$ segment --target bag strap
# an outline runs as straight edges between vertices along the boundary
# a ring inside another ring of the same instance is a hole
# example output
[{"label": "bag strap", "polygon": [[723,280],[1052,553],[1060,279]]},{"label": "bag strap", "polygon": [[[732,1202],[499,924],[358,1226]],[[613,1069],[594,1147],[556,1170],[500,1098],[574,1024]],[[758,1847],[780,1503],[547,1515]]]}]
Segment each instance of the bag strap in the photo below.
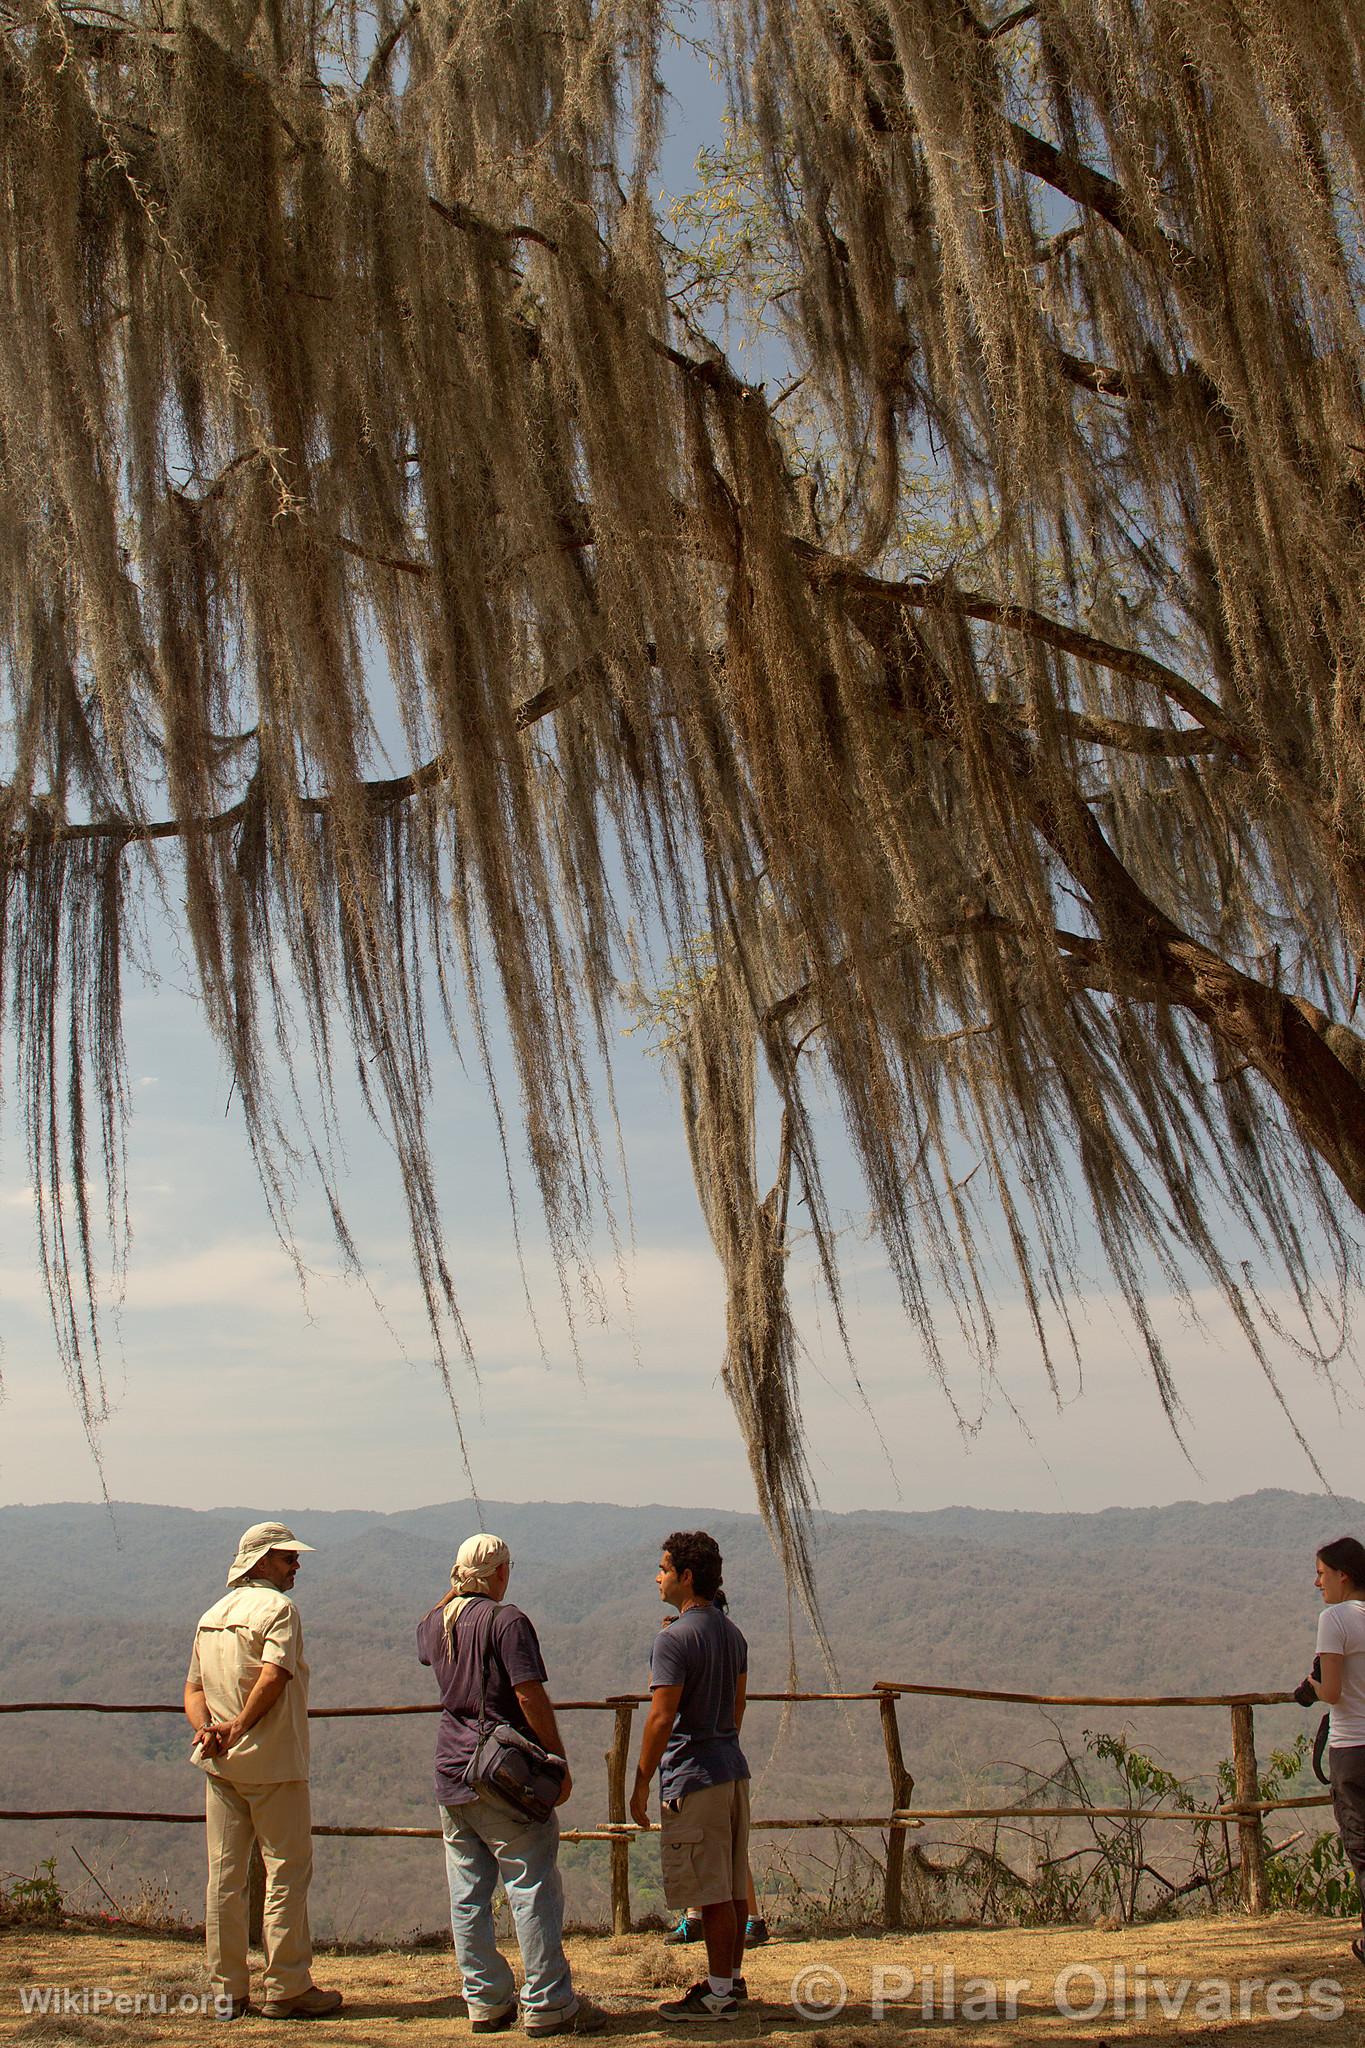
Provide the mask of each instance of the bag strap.
[{"label": "bag strap", "polygon": [[1330,1785],[1330,1775],[1322,1768],[1323,1756],[1329,1745],[1330,1733],[1330,1715],[1324,1714],[1320,1722],[1313,1745],[1312,1760],[1314,1773],[1320,1782]]},{"label": "bag strap", "polygon": [[484,1630],[480,1667],[480,1695],[478,1741],[481,1747],[487,1729],[486,1703],[489,1667],[491,1660],[493,1627],[498,1603],[489,1600],[490,1617]]},{"label": "bag strap", "polygon": [[[480,1689],[478,1729],[476,1751],[481,1747],[489,1725],[487,1717],[487,1692],[489,1668],[493,1652],[492,1640],[494,1619],[501,1603],[485,1597],[485,1603],[489,1611],[489,1619],[484,1630],[480,1660]],[[458,1617],[452,1630],[452,1641],[460,1626]]]}]

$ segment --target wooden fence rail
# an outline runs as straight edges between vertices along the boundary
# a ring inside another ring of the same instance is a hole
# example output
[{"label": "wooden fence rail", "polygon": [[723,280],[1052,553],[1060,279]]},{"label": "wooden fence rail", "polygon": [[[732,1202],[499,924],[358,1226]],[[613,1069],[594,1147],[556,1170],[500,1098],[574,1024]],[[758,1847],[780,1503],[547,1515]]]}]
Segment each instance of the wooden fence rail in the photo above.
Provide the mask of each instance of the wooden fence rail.
[{"label": "wooden fence rail", "polygon": [[[889,1808],[883,1815],[756,1817],[751,1824],[756,1831],[834,1829],[843,1832],[877,1830],[887,1837],[882,1921],[889,1930],[905,1926],[903,1888],[906,1834],[930,1821],[1063,1819],[1237,1825],[1241,1903],[1248,1915],[1264,1914],[1268,1901],[1264,1817],[1271,1812],[1328,1806],[1326,1795],[1258,1800],[1253,1711],[1256,1706],[1288,1703],[1290,1692],[1149,1696],[1052,1695],[878,1680],[870,1691],[823,1693],[790,1691],[750,1694],[749,1701],[794,1704],[876,1702],[889,1775]],[[903,1754],[896,1702],[903,1696],[926,1696],[1009,1704],[1138,1708],[1220,1707],[1230,1712],[1236,1797],[1213,1809],[1014,1805],[931,1809],[911,1807],[915,1782]],[[627,1816],[627,1783],[635,1711],[649,1696],[625,1692],[599,1700],[556,1701],[556,1712],[604,1712],[614,1716],[610,1746],[605,1755],[608,1821],[562,1832],[564,1841],[603,1841],[610,1846],[610,1894],[614,1932],[630,1932],[630,1858],[632,1842],[641,1832]],[[0,1821],[99,1820],[203,1826],[204,1814],[68,1808],[64,1809],[0,1809]],[[110,1703],[83,1701],[0,1702],[0,1714],[73,1713],[182,1715],[182,1703]],[[311,1830],[316,1837],[440,1840],[439,1828],[318,1825]],[[310,1720],[439,1714],[439,1703],[309,1708]]]}]

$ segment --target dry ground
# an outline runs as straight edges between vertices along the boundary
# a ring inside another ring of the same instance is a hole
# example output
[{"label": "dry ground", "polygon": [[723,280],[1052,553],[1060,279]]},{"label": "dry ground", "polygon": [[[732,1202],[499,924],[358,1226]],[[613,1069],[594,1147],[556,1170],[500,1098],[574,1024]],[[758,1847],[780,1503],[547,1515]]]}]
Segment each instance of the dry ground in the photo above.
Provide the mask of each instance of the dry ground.
[{"label": "dry ground", "polygon": [[[613,2015],[607,2038],[766,2041],[818,2048],[889,2048],[902,2040],[1039,2048],[1062,2043],[1088,2048],[1182,2040],[1277,2048],[1323,2042],[1334,2048],[1365,2048],[1365,1972],[1348,1953],[1349,1925],[1280,1914],[1262,1922],[1221,1918],[1111,1931],[1091,1927],[1052,1932],[956,1930],[914,1935],[774,1941],[746,1959],[751,2005],[737,2024],[665,2029],[653,2005],[696,1972],[696,1950],[667,1949],[658,1935],[576,1937],[568,1943],[578,1984]],[[232,2048],[280,2047],[281,2024],[250,2016],[224,2035],[197,2014],[150,2017],[25,2015],[19,1991],[40,1986],[106,1987],[120,1994],[168,1994],[168,2004],[205,1986],[199,1952],[185,1941],[135,1933],[0,1929],[0,2042],[66,2044],[231,2040]],[[319,1957],[317,1978],[346,1992],[346,2011],[336,2019],[283,2030],[351,2048],[435,2048],[472,2042],[448,1951],[380,1952]],[[837,2016],[801,2018],[793,2007],[793,1985],[809,2005],[831,1999],[842,1979],[848,2002]],[[1058,2012],[1058,1974],[1070,1970],[1070,1999],[1077,2015]],[[1283,1979],[1281,2017],[1268,2013],[1266,1986]],[[1016,1993],[1017,2018],[1005,2015],[1008,1980],[1028,1980]],[[1101,1981],[1106,1994],[1103,2009],[1084,2017]],[[1160,1994],[1173,2004],[1184,2002],[1175,2018],[1162,2014]],[[923,2015],[925,1982],[932,1986],[932,2018]],[[955,1973],[951,2011],[946,1999],[948,1969]],[[880,1971],[884,2011],[873,2006]],[[1147,2015],[1135,2012],[1145,1982]],[[999,2017],[988,2017],[992,1990]]]}]

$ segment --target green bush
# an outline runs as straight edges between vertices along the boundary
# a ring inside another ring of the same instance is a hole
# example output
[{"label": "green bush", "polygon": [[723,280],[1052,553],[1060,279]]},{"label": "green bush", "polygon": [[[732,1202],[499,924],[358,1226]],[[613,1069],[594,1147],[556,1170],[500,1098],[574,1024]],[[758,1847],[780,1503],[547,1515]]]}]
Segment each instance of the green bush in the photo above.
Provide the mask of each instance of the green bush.
[{"label": "green bush", "polygon": [[66,1900],[56,1876],[56,1859],[54,1855],[39,1863],[29,1878],[15,1876],[8,1884],[0,1883],[0,1923],[43,1923],[60,1922],[66,1912]]}]

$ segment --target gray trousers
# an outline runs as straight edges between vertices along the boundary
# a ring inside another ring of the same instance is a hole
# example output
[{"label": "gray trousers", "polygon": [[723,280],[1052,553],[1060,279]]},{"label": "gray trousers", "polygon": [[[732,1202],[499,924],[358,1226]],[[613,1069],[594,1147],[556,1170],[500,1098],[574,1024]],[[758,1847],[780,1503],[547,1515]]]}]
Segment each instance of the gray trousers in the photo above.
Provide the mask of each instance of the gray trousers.
[{"label": "gray trousers", "polygon": [[1362,1927],[1365,1931],[1365,1746],[1330,1747],[1328,1754],[1331,1798],[1343,1846],[1355,1873],[1362,1898]]}]

